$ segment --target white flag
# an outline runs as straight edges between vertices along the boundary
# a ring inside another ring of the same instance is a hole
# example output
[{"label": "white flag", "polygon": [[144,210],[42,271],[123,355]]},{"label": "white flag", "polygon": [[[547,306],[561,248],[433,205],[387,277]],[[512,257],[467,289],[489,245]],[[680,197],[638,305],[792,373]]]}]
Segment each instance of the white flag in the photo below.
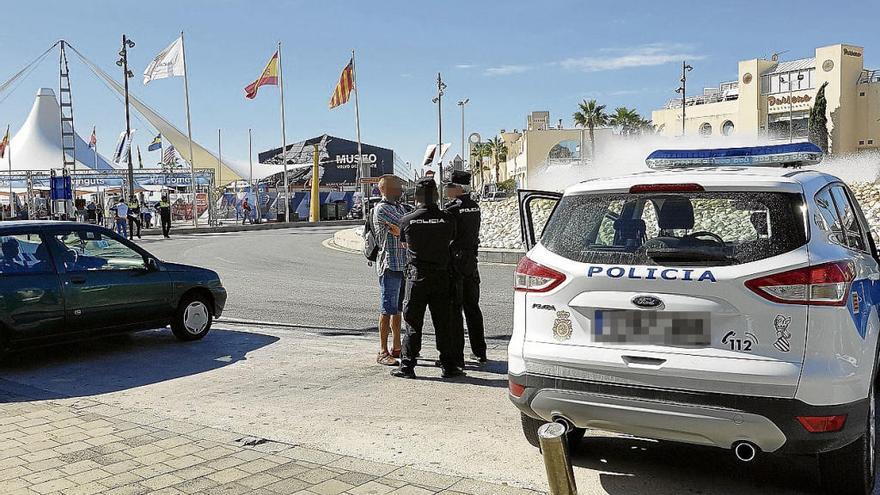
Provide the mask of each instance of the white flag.
[{"label": "white flag", "polygon": [[147,67],[144,72],[144,79],[143,81],[145,85],[152,80],[184,75],[183,39],[179,37],[170,45],[158,54],[154,59]]}]

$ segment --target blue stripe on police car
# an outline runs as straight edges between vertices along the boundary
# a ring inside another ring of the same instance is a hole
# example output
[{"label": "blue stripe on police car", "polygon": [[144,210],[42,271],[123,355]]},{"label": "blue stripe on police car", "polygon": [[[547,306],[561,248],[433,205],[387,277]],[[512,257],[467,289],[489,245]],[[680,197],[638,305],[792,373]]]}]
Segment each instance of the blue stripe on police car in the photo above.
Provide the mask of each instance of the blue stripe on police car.
[{"label": "blue stripe on police car", "polygon": [[633,279],[656,280],[676,280],[714,283],[717,281],[711,270],[680,269],[676,268],[608,266],[607,267],[591,265],[587,267],[587,277],[590,278],[603,275],[608,278],[618,279],[622,278]]}]

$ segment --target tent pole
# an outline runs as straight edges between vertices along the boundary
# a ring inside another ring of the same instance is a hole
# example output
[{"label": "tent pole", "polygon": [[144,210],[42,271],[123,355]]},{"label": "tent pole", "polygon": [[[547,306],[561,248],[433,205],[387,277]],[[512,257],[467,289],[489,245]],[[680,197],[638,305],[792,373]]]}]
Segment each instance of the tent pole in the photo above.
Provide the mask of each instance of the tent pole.
[{"label": "tent pole", "polygon": [[289,191],[287,163],[285,155],[286,149],[286,130],[285,117],[284,94],[281,49],[281,43],[279,40],[278,45],[278,73],[280,96],[280,104],[282,140],[281,157],[283,164],[284,196],[284,202],[285,222],[291,222],[289,211]]},{"label": "tent pole", "polygon": [[[11,138],[7,144],[7,154],[8,166],[9,178],[8,176],[9,184],[9,196],[10,212],[11,218],[15,219],[15,206],[14,202],[12,176],[11,153]],[[6,136],[9,136],[10,127],[8,124]]]},{"label": "tent pole", "polygon": [[193,226],[198,228],[198,218],[196,194],[197,189],[194,158],[192,133],[188,84],[188,70],[186,62],[184,38],[184,32],[181,30],[181,46],[182,58],[184,69],[184,79],[185,99],[187,126],[189,145],[189,152],[192,188],[192,204]]}]

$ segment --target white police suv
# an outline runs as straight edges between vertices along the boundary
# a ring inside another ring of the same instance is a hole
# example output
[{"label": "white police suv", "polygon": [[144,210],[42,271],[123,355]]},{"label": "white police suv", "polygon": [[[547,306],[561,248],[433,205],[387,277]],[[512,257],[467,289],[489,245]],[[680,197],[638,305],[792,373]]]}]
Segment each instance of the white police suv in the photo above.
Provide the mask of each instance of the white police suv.
[{"label": "white police suv", "polygon": [[870,493],[874,478],[875,415],[874,386],[877,369],[880,288],[877,252],[863,213],[848,187],[834,176],[798,167],[819,162],[822,151],[808,143],[748,148],[653,152],[647,160],[652,170],[627,176],[589,180],[569,187],[563,194],[521,190],[520,207],[524,242],[528,250],[515,271],[515,322],[509,349],[509,396],[521,412],[525,437],[537,445],[537,429],[544,421],[559,421],[567,426],[570,438],[580,440],[586,428],[730,449],[742,461],[752,461],[760,452],[817,455],[823,485],[833,493]]}]

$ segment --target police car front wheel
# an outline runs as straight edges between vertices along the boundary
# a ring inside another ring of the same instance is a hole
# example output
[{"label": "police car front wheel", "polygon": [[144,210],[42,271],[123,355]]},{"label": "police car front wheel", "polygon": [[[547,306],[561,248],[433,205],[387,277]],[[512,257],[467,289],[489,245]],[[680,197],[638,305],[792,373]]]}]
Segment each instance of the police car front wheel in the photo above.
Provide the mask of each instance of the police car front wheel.
[{"label": "police car front wheel", "polygon": [[875,386],[872,386],[869,394],[867,422],[864,435],[854,442],[840,449],[819,454],[819,467],[822,486],[825,492],[831,494],[869,494],[873,492],[875,476],[876,420]]}]

